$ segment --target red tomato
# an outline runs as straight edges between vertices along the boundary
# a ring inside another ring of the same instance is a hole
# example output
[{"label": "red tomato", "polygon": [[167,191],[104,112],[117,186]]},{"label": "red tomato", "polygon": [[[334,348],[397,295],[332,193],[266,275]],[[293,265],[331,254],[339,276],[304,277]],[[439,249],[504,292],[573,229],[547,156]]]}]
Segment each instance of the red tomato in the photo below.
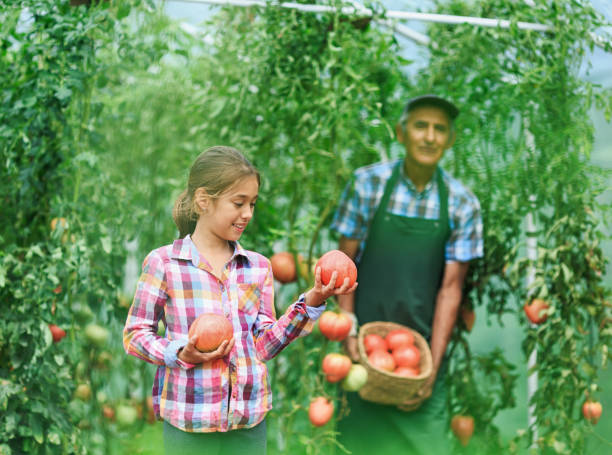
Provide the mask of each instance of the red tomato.
[{"label": "red tomato", "polygon": [[48,324],[48,326],[51,332],[52,336],[54,342],[59,342],[62,338],[66,336],[66,332],[61,328],[56,325],[52,324]]},{"label": "red tomato", "polygon": [[466,330],[470,333],[472,329],[475,322],[475,314],[474,310],[466,307],[462,305],[460,310],[460,314],[465,326]]},{"label": "red tomato", "polygon": [[582,411],[584,418],[593,424],[596,424],[600,418],[602,413],[602,406],[600,402],[587,400],[582,407]]},{"label": "red tomato", "polygon": [[277,252],[270,259],[273,275],[276,280],[282,283],[294,282],[297,278],[296,264],[293,255],[289,252]]},{"label": "red tomato", "polygon": [[322,334],[327,338],[331,340],[340,341],[344,340],[350,331],[352,325],[352,321],[345,313],[335,313],[331,311],[324,311],[319,319],[319,328]]},{"label": "red tomato", "polygon": [[233,336],[233,327],[230,321],[225,317],[221,315],[213,313],[204,313],[197,317],[190,327],[188,334],[189,339],[196,335],[198,336],[196,344],[196,348],[203,352],[210,352],[216,350],[223,341],[230,340]]},{"label": "red tomato", "polygon": [[322,364],[322,369],[325,374],[328,381],[331,382],[337,382],[343,379],[351,369],[352,363],[351,359],[345,355],[337,353],[329,353],[324,358]]},{"label": "red tomato", "polygon": [[451,428],[456,437],[458,438],[463,446],[467,446],[472,435],[474,431],[474,418],[470,416],[454,415],[451,421]]},{"label": "red tomato", "polygon": [[352,286],[355,282],[357,278],[357,269],[353,261],[344,253],[338,250],[331,250],[323,255],[317,262],[315,268],[321,267],[321,280],[324,285],[326,285],[330,282],[333,271],[337,271],[338,273],[335,283],[335,288],[338,288],[342,286],[345,278],[349,277],[349,286]]},{"label": "red tomato", "polygon": [[371,352],[368,356],[368,360],[374,367],[385,371],[392,372],[395,368],[395,361],[392,355],[388,351],[377,349]]},{"label": "red tomato", "polygon": [[315,398],[310,402],[309,409],[309,418],[311,422],[314,426],[322,426],[326,424],[331,418],[334,411],[334,404],[324,397],[320,396]]},{"label": "red tomato", "polygon": [[387,344],[384,338],[379,335],[375,334],[368,334],[363,337],[364,348],[368,356],[373,350],[377,349],[388,350]]},{"label": "red tomato", "polygon": [[412,345],[402,346],[392,351],[392,355],[394,359],[397,366],[404,366],[412,368],[418,367],[420,362],[420,351],[416,346]]},{"label": "red tomato", "polygon": [[543,323],[547,318],[548,314],[542,314],[542,310],[546,310],[549,308],[549,304],[545,301],[541,299],[536,298],[529,302],[524,304],[524,310],[527,316],[532,323],[537,324]]},{"label": "red tomato", "polygon": [[414,335],[410,331],[403,329],[396,329],[389,331],[385,338],[386,344],[387,342],[388,349],[392,351],[400,347],[405,346],[414,345]]},{"label": "red tomato", "polygon": [[414,368],[409,367],[405,366],[399,366],[392,372],[395,374],[406,377],[416,377],[420,374],[420,370],[418,367]]}]

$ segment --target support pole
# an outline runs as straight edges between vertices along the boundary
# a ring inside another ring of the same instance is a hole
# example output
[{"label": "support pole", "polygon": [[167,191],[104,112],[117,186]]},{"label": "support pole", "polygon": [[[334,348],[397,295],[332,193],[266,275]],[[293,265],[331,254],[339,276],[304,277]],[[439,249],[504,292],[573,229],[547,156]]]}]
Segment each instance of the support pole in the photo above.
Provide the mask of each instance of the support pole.
[{"label": "support pole", "polygon": [[[376,21],[390,27],[395,31],[420,44],[426,45],[430,42],[428,37],[404,26],[399,25],[391,26],[389,19],[406,20],[413,20],[457,25],[464,24],[487,27],[509,28],[514,25],[519,29],[543,32],[551,31],[551,27],[543,24],[519,21],[515,23],[506,19],[486,18],[430,13],[395,11],[385,11],[383,19]],[[268,3],[263,0],[169,0],[184,3],[194,3],[227,6],[237,6],[241,7],[258,6],[262,7],[273,6],[301,11],[314,13],[339,12],[348,15],[356,15],[362,17],[371,17],[375,15],[373,11],[364,7],[344,7],[338,8],[326,5],[318,5],[289,2]],[[612,42],[590,31],[589,34],[594,44],[607,51],[612,46]]]},{"label": "support pole", "polygon": [[[530,195],[529,200],[530,210],[526,218],[527,252],[527,256],[529,263],[526,281],[527,287],[529,290],[535,281],[535,263],[537,260],[537,231],[534,212],[536,199],[535,195]],[[535,407],[531,403],[532,398],[537,390],[538,386],[538,376],[537,371],[533,371],[527,378],[527,397],[529,405],[528,410],[528,427],[533,429],[532,447],[535,447],[537,436],[537,431],[535,413]],[[537,364],[537,348],[530,353],[528,360],[528,372],[532,370]],[[532,328],[536,327],[536,324],[531,324]]]},{"label": "support pole", "polygon": [[[536,269],[535,264],[537,260],[537,228],[535,215],[536,205],[536,195],[529,195],[529,211],[526,217],[526,254],[529,261],[526,279],[526,283],[528,291],[528,299],[533,292],[532,287],[535,281],[536,275]],[[535,406],[530,403],[538,387],[538,376],[537,371],[533,371],[527,378],[527,400],[529,404],[528,409],[528,427],[533,430],[533,437],[531,443],[532,448],[536,448],[537,434],[537,423],[535,415]],[[535,152],[535,139],[529,128],[529,121],[527,117],[524,117],[523,122],[528,153],[528,162],[534,158]],[[529,355],[527,368],[529,373],[537,365],[537,349],[535,348]],[[536,324],[531,324],[532,329],[536,327]]]}]

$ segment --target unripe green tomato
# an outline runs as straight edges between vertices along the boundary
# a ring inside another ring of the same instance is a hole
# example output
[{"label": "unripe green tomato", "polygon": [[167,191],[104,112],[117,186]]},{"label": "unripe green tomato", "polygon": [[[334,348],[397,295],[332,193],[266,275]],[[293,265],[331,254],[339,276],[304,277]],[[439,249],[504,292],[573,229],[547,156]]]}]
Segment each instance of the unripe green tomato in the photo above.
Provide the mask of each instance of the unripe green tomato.
[{"label": "unripe green tomato", "polygon": [[96,394],[96,398],[98,402],[98,403],[102,404],[107,402],[108,398],[107,394],[103,390],[99,390]]},{"label": "unripe green tomato", "polygon": [[85,329],[85,335],[88,341],[92,344],[98,347],[103,347],[107,343],[109,336],[109,331],[105,328],[96,324],[91,323],[87,325]]},{"label": "unripe green tomato", "polygon": [[343,380],[341,384],[342,388],[347,391],[355,392],[362,388],[367,382],[368,376],[367,370],[360,364],[353,364],[350,369],[348,374]]},{"label": "unripe green tomato", "polygon": [[82,302],[75,302],[71,307],[73,313],[76,320],[81,324],[89,322],[94,316],[93,312],[87,304]]},{"label": "unripe green tomato", "polygon": [[91,399],[92,393],[91,387],[87,384],[85,383],[81,383],[83,384],[79,384],[75,390],[74,395],[77,398],[83,401],[88,401]]},{"label": "unripe green tomato", "polygon": [[119,425],[125,427],[133,425],[137,421],[138,415],[137,411],[134,407],[127,405],[123,404],[117,406],[116,411],[116,420]]}]

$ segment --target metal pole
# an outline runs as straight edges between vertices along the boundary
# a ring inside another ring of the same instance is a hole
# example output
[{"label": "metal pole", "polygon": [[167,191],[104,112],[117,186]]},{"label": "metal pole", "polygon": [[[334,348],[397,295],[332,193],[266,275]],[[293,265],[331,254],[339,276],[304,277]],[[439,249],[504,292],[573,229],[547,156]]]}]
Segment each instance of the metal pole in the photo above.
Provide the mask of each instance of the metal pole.
[{"label": "metal pole", "polygon": [[[537,260],[537,229],[535,217],[536,199],[536,195],[529,195],[529,211],[526,218],[526,252],[529,262],[526,279],[526,283],[528,291],[528,297],[533,292],[532,287],[535,280],[536,271],[535,264]],[[528,425],[533,431],[533,438],[531,444],[532,449],[536,447],[537,435],[537,430],[535,412],[535,406],[531,404],[532,398],[537,390],[538,386],[538,375],[535,369],[537,362],[537,348],[535,348],[529,355],[527,369],[528,372],[533,371],[527,378],[527,400],[529,404],[528,409]],[[526,140],[526,145],[531,158],[535,153],[535,139],[529,128],[529,120],[525,116],[523,122]],[[532,328],[536,327],[535,323],[530,325]]]},{"label": "metal pole", "polygon": [[[384,13],[385,20],[376,21],[389,27],[388,19],[413,20],[451,24],[468,24],[478,26],[508,28],[512,26],[513,22],[506,19],[484,18],[443,14],[396,11],[391,10]],[[312,5],[289,2],[279,3],[267,3],[261,0],[167,0],[185,3],[193,3],[219,5],[227,5],[244,7],[253,6],[274,6],[306,12],[312,12],[317,13],[338,11],[346,15],[373,16],[373,11],[367,8],[344,7],[340,8],[324,5]],[[393,30],[421,44],[427,45],[430,40],[419,33],[404,26],[395,26]],[[543,32],[550,31],[551,27],[544,24],[519,21],[513,24],[519,29]],[[605,50],[612,46],[611,42],[593,32],[588,32],[595,45]]]}]

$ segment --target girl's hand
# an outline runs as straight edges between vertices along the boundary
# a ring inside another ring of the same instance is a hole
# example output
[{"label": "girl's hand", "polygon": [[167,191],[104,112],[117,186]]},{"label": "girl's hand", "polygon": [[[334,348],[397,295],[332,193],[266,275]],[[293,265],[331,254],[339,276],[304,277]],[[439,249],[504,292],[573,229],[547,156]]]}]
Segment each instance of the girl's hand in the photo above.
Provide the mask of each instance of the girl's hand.
[{"label": "girl's hand", "polygon": [[334,271],[328,284],[324,286],[321,280],[321,268],[317,267],[315,271],[315,282],[314,287],[305,294],[306,305],[317,307],[324,303],[326,299],[334,295],[347,294],[354,292],[358,284],[356,281],[353,286],[349,287],[349,277],[345,278],[342,286],[336,289],[335,285],[338,273]]},{"label": "girl's hand", "polygon": [[197,341],[197,336],[195,336],[179,351],[178,358],[182,361],[193,364],[198,364],[211,361],[225,356],[230,353],[234,345],[235,341],[233,337],[229,340],[224,341],[215,351],[207,352],[201,352],[194,346]]}]

